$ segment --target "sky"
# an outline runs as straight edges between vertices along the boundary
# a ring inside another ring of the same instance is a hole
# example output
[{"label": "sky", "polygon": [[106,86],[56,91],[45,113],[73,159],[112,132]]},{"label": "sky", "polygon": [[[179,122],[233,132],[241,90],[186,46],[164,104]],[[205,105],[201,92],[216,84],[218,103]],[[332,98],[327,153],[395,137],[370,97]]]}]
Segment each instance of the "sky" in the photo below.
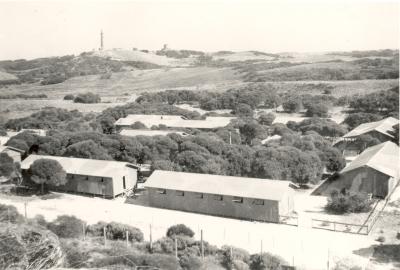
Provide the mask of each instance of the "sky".
[{"label": "sky", "polygon": [[175,49],[189,49],[207,51],[229,50],[234,51],[256,50],[274,53],[279,52],[306,52],[362,50],[391,48],[399,49],[399,1],[350,1],[332,0],[306,1],[284,0],[278,1],[226,0],[187,0],[183,1],[159,0],[139,0],[135,1],[119,0],[110,1],[102,0],[64,0],[40,1],[0,0],[0,59],[30,59],[39,57],[75,54],[99,48],[101,28],[104,33],[105,48],[145,49],[154,50],[161,49],[164,43]]}]

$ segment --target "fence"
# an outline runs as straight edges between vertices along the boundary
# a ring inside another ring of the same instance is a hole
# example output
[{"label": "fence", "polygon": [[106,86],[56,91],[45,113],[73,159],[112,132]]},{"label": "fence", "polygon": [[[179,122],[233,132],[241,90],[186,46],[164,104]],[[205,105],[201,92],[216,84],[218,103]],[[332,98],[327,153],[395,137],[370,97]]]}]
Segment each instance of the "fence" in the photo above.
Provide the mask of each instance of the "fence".
[{"label": "fence", "polygon": [[329,230],[337,232],[343,232],[348,233],[359,234],[368,235],[369,231],[368,230],[368,226],[364,225],[348,223],[332,221],[315,219],[311,219],[312,224],[312,228],[319,229]]},{"label": "fence", "polygon": [[280,215],[279,218],[279,222],[280,224],[284,224],[292,226],[297,226],[297,228],[299,224],[298,223],[298,217],[296,216],[290,216]]}]

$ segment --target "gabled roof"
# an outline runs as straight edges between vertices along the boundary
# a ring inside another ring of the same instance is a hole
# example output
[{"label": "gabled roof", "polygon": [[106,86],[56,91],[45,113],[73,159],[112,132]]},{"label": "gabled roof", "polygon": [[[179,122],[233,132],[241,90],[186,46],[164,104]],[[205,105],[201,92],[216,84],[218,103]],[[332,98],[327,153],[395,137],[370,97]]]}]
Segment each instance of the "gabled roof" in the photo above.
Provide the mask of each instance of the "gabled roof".
[{"label": "gabled roof", "polygon": [[127,175],[128,169],[129,171],[132,167],[136,167],[138,166],[125,162],[112,161],[104,160],[98,160],[77,158],[65,157],[54,156],[40,155],[29,155],[21,164],[21,169],[25,170],[29,169],[32,163],[37,160],[42,159],[50,159],[58,161],[65,171],[69,174],[85,175],[92,176],[105,177],[109,177],[113,178],[118,177],[122,180],[122,176]]},{"label": "gabled roof", "polygon": [[24,153],[25,151],[14,147],[2,145],[1,147],[0,145],[0,153],[6,150],[10,150],[21,153]]},{"label": "gabled roof", "polygon": [[347,166],[340,173],[344,173],[366,166],[372,168],[382,173],[392,177],[399,178],[399,147],[393,142],[388,141],[384,143],[370,147],[365,150]]},{"label": "gabled roof", "polygon": [[395,118],[391,117],[389,117],[382,120],[374,122],[366,123],[360,125],[355,128],[348,133],[343,136],[344,137],[355,137],[360,135],[365,134],[371,131],[376,131],[386,135],[393,138],[393,135],[389,134],[388,131],[393,131],[393,126],[397,124],[399,124],[399,120]]},{"label": "gabled roof", "polygon": [[128,115],[127,117],[118,119],[115,123],[116,126],[128,126],[133,124],[136,122],[140,122],[144,124],[147,128],[151,128],[154,125],[158,125],[162,124],[168,127],[179,128],[189,128],[208,129],[212,129],[216,128],[223,127],[229,124],[232,119],[235,119],[235,117],[208,117],[203,120],[193,120],[187,119],[182,116],[176,115],[142,115],[137,114],[133,115]]},{"label": "gabled roof", "polygon": [[186,133],[181,131],[169,130],[158,130],[140,129],[123,129],[122,131],[121,129],[120,135],[127,136],[132,136],[130,137],[139,136],[165,136],[169,134],[175,133],[180,135],[182,136],[189,135]]},{"label": "gabled roof", "polygon": [[180,172],[155,170],[147,180],[144,185],[145,187],[194,192],[232,196],[279,201],[282,199],[283,195],[289,191],[290,187],[289,188],[290,181],[273,180],[253,178],[238,177],[218,175],[203,174]]}]

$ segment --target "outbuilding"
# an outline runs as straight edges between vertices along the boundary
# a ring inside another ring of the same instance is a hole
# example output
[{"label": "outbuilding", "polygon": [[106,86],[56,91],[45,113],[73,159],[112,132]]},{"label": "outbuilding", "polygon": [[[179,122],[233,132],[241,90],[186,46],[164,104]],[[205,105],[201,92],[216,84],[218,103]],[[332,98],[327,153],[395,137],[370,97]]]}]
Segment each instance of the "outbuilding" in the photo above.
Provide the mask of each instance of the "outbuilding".
[{"label": "outbuilding", "polygon": [[22,175],[25,183],[26,184],[32,183],[30,179],[31,175],[30,168],[34,161],[41,159],[50,159],[58,161],[67,174],[67,182],[65,185],[51,188],[56,190],[80,193],[88,194],[112,198],[130,190],[136,186],[137,180],[137,166],[129,163],[123,162],[103,160],[99,160],[76,158],[54,156],[38,155],[29,155],[21,164]]},{"label": "outbuilding", "polygon": [[293,211],[294,205],[293,197],[294,191],[290,186],[290,181],[273,180],[216,175],[191,173],[167,171],[155,170],[147,180],[144,185],[146,189],[150,206],[198,213],[235,218],[240,219],[273,222],[278,223],[281,216],[289,215]]},{"label": "outbuilding", "polygon": [[396,187],[399,181],[399,147],[394,143],[389,141],[368,148],[363,152],[341,171],[339,176],[338,183],[341,183],[341,187],[351,191],[368,193],[374,196],[384,198],[391,194]]},{"label": "outbuilding", "polygon": [[5,153],[12,158],[14,162],[20,163],[23,155],[24,151],[16,148],[15,147],[7,146],[2,145],[1,147],[0,145],[0,153]]}]

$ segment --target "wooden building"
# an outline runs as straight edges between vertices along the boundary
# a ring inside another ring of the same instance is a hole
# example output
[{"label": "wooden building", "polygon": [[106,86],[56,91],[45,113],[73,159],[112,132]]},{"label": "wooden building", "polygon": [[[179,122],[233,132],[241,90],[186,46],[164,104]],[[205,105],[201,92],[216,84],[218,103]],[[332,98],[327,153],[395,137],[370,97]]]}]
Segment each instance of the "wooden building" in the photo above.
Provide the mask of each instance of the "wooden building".
[{"label": "wooden building", "polygon": [[395,144],[389,141],[372,147],[368,148],[363,152],[341,171],[338,181],[341,181],[341,187],[351,191],[368,193],[374,196],[384,198],[394,190],[399,181],[399,147]]},{"label": "wooden building", "polygon": [[67,174],[67,182],[64,186],[50,187],[57,190],[88,194],[112,198],[132,189],[136,186],[137,178],[137,166],[129,163],[124,162],[75,158],[53,156],[35,155],[30,155],[22,162],[21,167],[24,183],[30,185],[31,181],[30,167],[33,162],[40,159],[50,159],[58,161]]},{"label": "wooden building", "polygon": [[279,222],[281,215],[288,215],[293,211],[294,205],[293,196],[294,190],[289,186],[291,182],[287,181],[248,178],[216,175],[176,172],[156,170],[152,174],[147,180],[144,185],[148,194],[149,205],[155,207],[171,209],[241,219],[271,222]]},{"label": "wooden building", "polygon": [[198,129],[207,130],[214,129],[227,126],[235,117],[207,117],[206,119],[198,120],[191,120],[179,115],[149,115],[131,114],[119,119],[115,122],[115,125],[119,131],[123,128],[129,127],[136,122],[140,122],[148,128],[155,126],[163,125],[170,128],[179,128]]}]

